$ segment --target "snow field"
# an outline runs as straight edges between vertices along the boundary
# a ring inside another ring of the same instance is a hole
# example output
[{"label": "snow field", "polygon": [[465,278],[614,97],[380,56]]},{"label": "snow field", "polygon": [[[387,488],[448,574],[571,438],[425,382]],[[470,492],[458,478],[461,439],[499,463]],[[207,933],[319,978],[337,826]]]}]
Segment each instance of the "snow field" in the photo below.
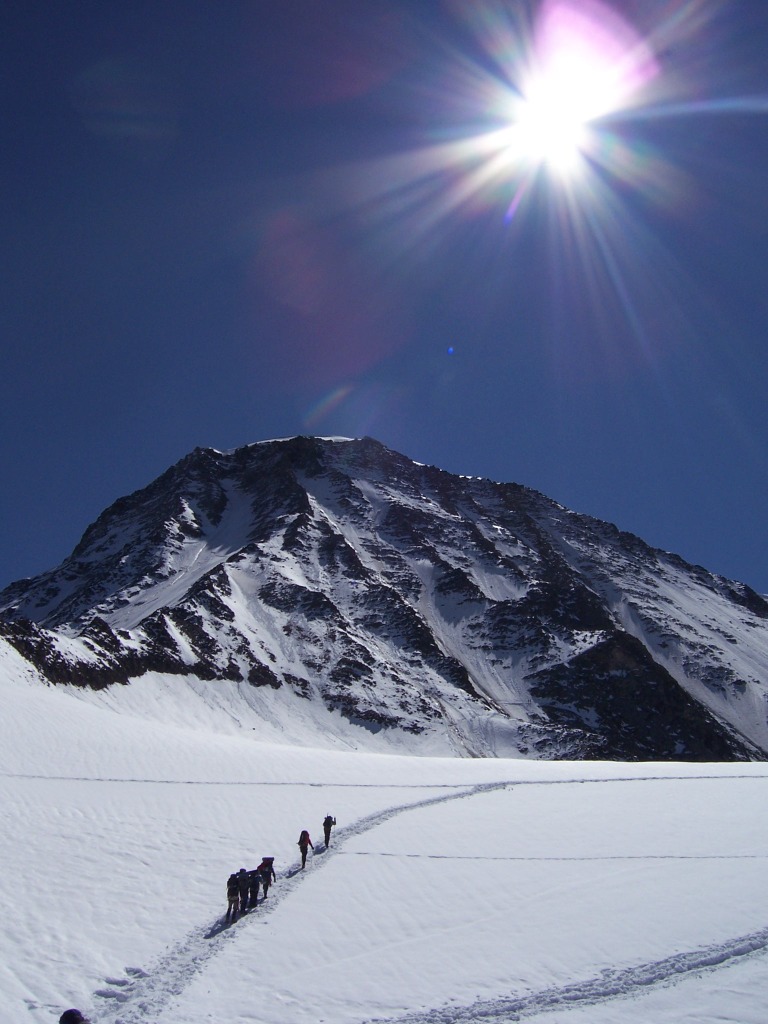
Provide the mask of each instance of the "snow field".
[{"label": "snow field", "polygon": [[[51,1024],[66,1006],[80,1006],[98,1024],[197,1024],[219,1022],[354,1024],[385,1019],[437,1024],[493,1024],[532,1017],[544,1024],[763,1024],[768,967],[768,901],[764,896],[768,850],[767,765],[659,765],[462,760],[339,753],[258,742],[247,733],[205,731],[198,708],[182,694],[169,716],[169,690],[163,689],[160,714],[152,717],[151,680],[145,718],[119,704],[130,691],[115,687],[108,695],[41,686],[10,658],[0,664],[0,796],[4,824],[0,838],[0,1024]],[[274,854],[279,878],[266,903],[230,928],[221,929],[228,872],[255,866],[264,854]],[[318,848],[306,871],[295,873],[298,831],[308,827]],[[320,823],[329,810],[339,821],[329,852],[323,852]]]},{"label": "snow field", "polygon": [[[263,855],[274,855],[280,876],[299,856],[295,843],[302,826],[321,834],[320,823],[325,812],[314,786],[185,785],[176,783],[2,778],[0,788],[7,826],[0,838],[1,889],[9,907],[7,940],[14,946],[7,960],[19,962],[19,970],[2,994],[35,1003],[55,1000],[56,989],[68,994],[63,1001],[76,1005],[93,1002],[93,992],[109,988],[105,979],[123,976],[125,966],[143,967],[196,925],[211,926],[226,909],[225,882],[231,870],[256,867]],[[323,788],[342,820],[353,820],[373,811],[421,798],[421,789],[400,790],[383,787],[364,790]],[[19,892],[32,895],[20,904],[14,900]],[[40,960],[47,966],[41,977]]]},{"label": "snow field", "polygon": [[[347,840],[313,871],[274,917],[260,922],[242,921],[243,939],[227,947],[214,969],[200,974],[160,1021],[190,1024],[216,1019],[224,1006],[229,1020],[348,1022],[425,1013],[427,1019],[454,1021],[459,1008],[517,997],[536,1007],[537,996],[608,973],[649,965],[643,983],[603,985],[600,1000],[623,988],[632,994],[665,979],[655,965],[678,954],[765,927],[765,909],[753,899],[765,872],[766,829],[748,820],[738,835],[696,829],[681,848],[681,836],[699,820],[703,805],[711,816],[734,799],[744,808],[763,795],[765,780],[730,780],[714,783],[715,800],[707,798],[710,781],[679,780],[514,787],[409,810]],[[680,829],[659,836],[657,825],[659,803]],[[234,993],[232,978],[251,978]],[[547,1012],[547,998],[539,998],[538,1011]]]}]

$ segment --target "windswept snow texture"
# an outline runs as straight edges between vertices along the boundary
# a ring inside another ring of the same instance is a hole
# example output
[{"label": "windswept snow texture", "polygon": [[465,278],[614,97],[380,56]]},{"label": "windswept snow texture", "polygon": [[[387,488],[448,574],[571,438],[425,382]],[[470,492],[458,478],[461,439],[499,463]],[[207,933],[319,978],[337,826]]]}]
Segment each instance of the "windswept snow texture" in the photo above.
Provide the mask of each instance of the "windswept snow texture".
[{"label": "windswept snow texture", "polygon": [[368,750],[452,755],[643,760],[742,760],[768,757],[768,602],[742,584],[722,579],[521,486],[455,476],[414,462],[372,440],[295,438],[256,444],[227,453],[198,448],[146,488],[115,503],[88,529],[70,558],[46,575],[11,585],[0,594],[0,633],[51,681],[102,689],[142,679],[162,682],[167,691],[183,680],[194,704],[212,704],[219,719],[240,703],[230,716],[266,740]]},{"label": "windswept snow texture", "polygon": [[[4,818],[0,845],[0,1021],[54,1024],[65,1007],[78,1006],[97,1024],[207,1024],[211,1021],[308,1024],[487,1024],[529,1019],[548,1024],[764,1024],[768,965],[768,909],[763,897],[768,856],[768,767],[763,764],[612,764],[386,756],[291,748],[206,730],[180,691],[174,716],[145,719],[88,689],[44,685],[16,654],[0,645],[0,785]],[[278,879],[267,900],[229,928],[223,925],[226,879],[231,870],[254,867],[263,855],[275,855]],[[298,870],[296,839],[308,827],[316,844],[305,871]],[[339,820],[328,851],[322,845],[320,822],[329,811]]]}]

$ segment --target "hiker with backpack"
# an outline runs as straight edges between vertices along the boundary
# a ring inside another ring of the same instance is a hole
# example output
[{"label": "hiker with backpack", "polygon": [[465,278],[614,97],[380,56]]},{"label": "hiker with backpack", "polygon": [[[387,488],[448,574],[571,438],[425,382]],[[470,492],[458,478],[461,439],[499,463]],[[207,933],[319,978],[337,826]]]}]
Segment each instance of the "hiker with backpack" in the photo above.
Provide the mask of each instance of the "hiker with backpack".
[{"label": "hiker with backpack", "polygon": [[229,877],[227,883],[227,898],[228,904],[225,919],[227,923],[237,921],[240,903],[240,890],[239,879],[237,873],[232,873]]},{"label": "hiker with backpack", "polygon": [[248,871],[249,881],[249,909],[256,907],[258,902],[258,896],[261,879],[260,869],[259,868]]},{"label": "hiker with backpack", "polygon": [[323,826],[325,845],[326,849],[329,847],[331,831],[332,827],[336,825],[336,818],[328,814],[323,821]]},{"label": "hiker with backpack", "polygon": [[300,849],[302,862],[301,867],[303,870],[305,867],[308,849],[311,846],[314,852],[314,846],[311,841],[309,833],[307,830],[302,830],[297,844]]},{"label": "hiker with backpack", "polygon": [[268,891],[273,881],[276,881],[276,874],[274,868],[274,857],[263,857],[258,869],[260,874],[264,897],[266,900]]},{"label": "hiker with backpack", "polygon": [[249,899],[249,892],[250,882],[248,872],[242,867],[237,874],[239,895],[239,903],[241,915],[247,912]]}]

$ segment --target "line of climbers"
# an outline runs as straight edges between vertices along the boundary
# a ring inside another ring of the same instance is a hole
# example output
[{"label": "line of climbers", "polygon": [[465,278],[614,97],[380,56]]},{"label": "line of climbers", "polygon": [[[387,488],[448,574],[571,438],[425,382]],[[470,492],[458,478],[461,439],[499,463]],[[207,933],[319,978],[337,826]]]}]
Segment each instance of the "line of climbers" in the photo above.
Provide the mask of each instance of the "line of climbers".
[{"label": "line of climbers", "polygon": [[[264,857],[257,868],[249,871],[243,868],[231,874],[227,883],[227,895],[228,905],[226,916],[227,923],[236,921],[239,916],[256,907],[258,902],[259,888],[263,890],[263,899],[267,898],[269,889],[276,876],[274,868],[274,856]],[[89,1020],[77,1008],[67,1009],[60,1017],[59,1024],[90,1024]],[[314,849],[308,830],[302,830],[298,842],[302,860],[301,868],[305,867],[308,848]],[[336,819],[328,813],[323,822],[325,849],[329,848],[332,827],[336,826]]]},{"label": "line of climbers", "polygon": [[[248,871],[243,867],[229,876],[227,883],[227,908],[225,919],[227,923],[235,921],[250,909],[257,908],[260,887],[263,893],[263,899],[267,898],[270,886],[277,878],[274,868],[274,857],[266,855],[256,869]],[[301,869],[305,868],[308,849],[314,847],[308,831],[302,830],[298,841],[301,857]],[[336,825],[336,818],[328,814],[323,821],[325,848],[329,847],[332,827]]]}]

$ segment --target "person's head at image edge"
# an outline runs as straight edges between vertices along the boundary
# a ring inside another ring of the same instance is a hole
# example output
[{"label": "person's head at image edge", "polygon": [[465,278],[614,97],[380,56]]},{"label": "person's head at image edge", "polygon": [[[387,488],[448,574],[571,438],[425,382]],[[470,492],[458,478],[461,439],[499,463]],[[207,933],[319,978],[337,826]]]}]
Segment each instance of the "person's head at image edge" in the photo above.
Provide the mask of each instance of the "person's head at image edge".
[{"label": "person's head at image edge", "polygon": [[78,1009],[69,1009],[63,1012],[59,1020],[59,1024],[91,1024],[88,1018],[83,1015]]}]

